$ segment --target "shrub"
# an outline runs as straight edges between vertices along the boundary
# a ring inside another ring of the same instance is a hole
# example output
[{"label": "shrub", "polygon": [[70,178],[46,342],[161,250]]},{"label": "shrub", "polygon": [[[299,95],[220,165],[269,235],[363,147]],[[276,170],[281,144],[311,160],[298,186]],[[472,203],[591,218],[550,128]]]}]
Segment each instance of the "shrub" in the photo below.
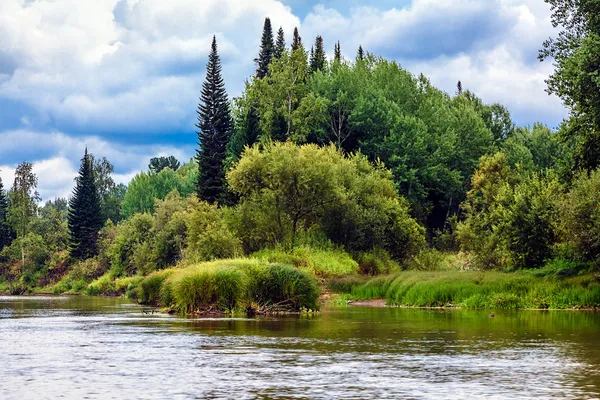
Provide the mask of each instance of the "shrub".
[{"label": "shrub", "polygon": [[274,263],[288,264],[308,272],[314,276],[324,278],[353,274],[358,272],[358,264],[347,253],[342,250],[322,250],[313,248],[306,246],[297,247],[290,251],[286,251],[280,248],[265,249],[253,254],[252,257]]},{"label": "shrub", "polygon": [[286,265],[272,264],[249,259],[247,260],[223,260],[199,264],[185,268],[159,271],[149,275],[139,284],[139,302],[172,307],[183,313],[191,313],[201,310],[212,308],[223,311],[244,310],[254,307],[270,307],[275,306],[298,312],[302,309],[317,309],[317,300],[320,292],[316,281],[305,272]]},{"label": "shrub", "polygon": [[241,245],[239,241],[228,228],[223,219],[222,211],[214,205],[199,201],[193,198],[189,207],[189,215],[187,219],[187,235],[188,249],[187,258],[191,261],[197,262],[215,259],[222,259],[234,257],[241,253]]},{"label": "shrub", "polygon": [[571,190],[566,196],[562,203],[560,225],[560,230],[563,241],[571,245],[580,259],[593,261],[598,259],[600,255],[600,170],[595,170],[589,176],[583,173],[578,176],[574,182]]},{"label": "shrub", "polygon": [[382,249],[375,249],[371,251],[363,253],[358,256],[358,262],[361,274],[372,275],[387,274],[398,271],[401,269],[399,264],[393,260],[388,252]]}]

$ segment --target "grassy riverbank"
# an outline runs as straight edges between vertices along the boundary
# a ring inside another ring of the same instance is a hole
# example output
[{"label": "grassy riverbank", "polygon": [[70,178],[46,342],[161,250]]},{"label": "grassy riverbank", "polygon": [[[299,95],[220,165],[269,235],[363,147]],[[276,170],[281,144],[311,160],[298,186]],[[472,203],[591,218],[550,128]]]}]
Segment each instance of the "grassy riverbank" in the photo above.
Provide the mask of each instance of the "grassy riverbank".
[{"label": "grassy riverbank", "polygon": [[332,280],[328,285],[332,292],[344,294],[349,299],[360,300],[385,299],[388,305],[416,307],[451,307],[497,309],[551,309],[596,308],[600,307],[600,277],[592,273],[563,278],[524,272],[513,272],[509,273],[490,271],[437,271],[433,272],[417,271],[403,271],[395,274],[367,279],[355,276],[350,276]]}]

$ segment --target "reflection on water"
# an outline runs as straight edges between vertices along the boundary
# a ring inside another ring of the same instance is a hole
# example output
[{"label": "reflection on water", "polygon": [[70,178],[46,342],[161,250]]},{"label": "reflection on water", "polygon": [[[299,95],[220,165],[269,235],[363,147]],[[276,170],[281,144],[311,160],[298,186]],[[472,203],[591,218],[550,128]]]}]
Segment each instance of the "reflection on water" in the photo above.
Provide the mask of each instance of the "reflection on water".
[{"label": "reflection on water", "polygon": [[499,313],[492,319],[484,311],[330,308],[317,315],[260,319],[188,319],[144,312],[144,308],[120,299],[79,297],[0,297],[0,399],[82,398],[121,399],[234,398],[238,400],[260,398],[373,398],[518,399],[529,398],[600,398],[600,314],[588,312],[537,312],[531,311]]}]

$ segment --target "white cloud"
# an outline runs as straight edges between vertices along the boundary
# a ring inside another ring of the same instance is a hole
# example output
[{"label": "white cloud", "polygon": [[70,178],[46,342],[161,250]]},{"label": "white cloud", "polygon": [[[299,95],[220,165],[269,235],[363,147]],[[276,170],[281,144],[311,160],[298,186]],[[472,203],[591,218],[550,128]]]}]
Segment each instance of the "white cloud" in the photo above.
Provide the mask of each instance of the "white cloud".
[{"label": "white cloud", "polygon": [[[38,190],[43,200],[48,200],[58,197],[68,197],[72,191],[84,150],[87,146],[89,152],[100,157],[105,157],[114,164],[117,172],[113,177],[117,183],[128,183],[133,176],[146,168],[151,157],[173,155],[182,162],[187,162],[193,154],[193,146],[182,148],[159,145],[125,145],[107,141],[96,136],[84,137],[73,137],[60,132],[49,133],[21,130],[15,131],[0,132],[0,159],[7,159],[11,153],[18,152],[25,148],[35,148],[35,153],[23,158],[34,164],[34,171],[38,176],[39,185]],[[16,163],[6,165],[0,165],[0,175],[7,190],[12,185]]]},{"label": "white cloud", "polygon": [[42,122],[50,121],[64,129],[90,129],[96,133],[109,129],[143,133],[182,129],[193,129],[195,106],[202,82],[204,66],[213,34],[217,35],[226,77],[232,91],[241,90],[245,76],[252,70],[254,53],[257,49],[264,17],[270,16],[276,26],[282,25],[289,33],[299,21],[288,8],[274,0],[243,1],[239,0],[120,0],[73,0],[24,2],[20,0],[3,0],[0,4],[0,73],[10,77],[0,80],[0,97],[22,102],[36,109]]},{"label": "white cloud", "polygon": [[549,5],[536,0],[493,0],[489,1],[461,0],[413,0],[409,7],[400,9],[380,10],[373,7],[354,8],[347,17],[335,10],[319,5],[304,20],[302,28],[305,42],[309,47],[311,38],[322,32],[328,46],[332,47],[335,40],[341,38],[342,50],[346,58],[353,59],[359,45],[372,52],[396,59],[402,66],[414,74],[424,73],[434,84],[450,93],[454,93],[457,81],[462,80],[464,87],[472,90],[487,102],[499,102],[507,106],[519,123],[530,123],[541,121],[556,124],[568,114],[558,98],[547,96],[545,80],[554,69],[550,63],[538,63],[537,51],[545,39],[556,33],[550,21]]},{"label": "white cloud", "polygon": [[[40,179],[40,191],[46,199],[69,194],[85,146],[116,164],[118,182],[127,182],[138,170],[145,169],[150,156],[173,154],[182,161],[193,155],[195,112],[212,34],[217,36],[225,80],[231,96],[238,94],[253,69],[253,60],[257,53],[264,17],[270,16],[275,29],[282,25],[289,41],[294,26],[299,26],[305,45],[309,48],[317,34],[323,35],[328,51],[340,39],[344,56],[352,60],[360,43],[367,51],[393,58],[414,74],[424,73],[434,84],[453,94],[458,79],[487,102],[499,102],[506,105],[520,124],[540,120],[554,124],[567,114],[557,98],[546,96],[544,79],[552,72],[552,64],[536,62],[537,50],[545,39],[555,33],[550,22],[549,5],[539,0],[414,0],[406,7],[379,9],[364,1],[364,6],[342,13],[325,5],[316,6],[302,21],[278,0],[0,0],[0,107],[16,103],[14,120],[22,129],[10,130],[0,124],[0,174],[6,186],[10,186],[16,161],[24,159],[35,162]],[[134,145],[126,143],[134,136],[140,138],[134,142],[173,141],[166,135],[189,131],[191,140],[185,148],[160,145]]]}]

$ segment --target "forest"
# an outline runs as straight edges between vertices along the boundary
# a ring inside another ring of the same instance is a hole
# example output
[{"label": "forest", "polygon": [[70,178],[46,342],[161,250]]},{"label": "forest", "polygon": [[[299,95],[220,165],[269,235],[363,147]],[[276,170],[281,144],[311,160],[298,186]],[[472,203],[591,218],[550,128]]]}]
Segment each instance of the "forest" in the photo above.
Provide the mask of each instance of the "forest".
[{"label": "forest", "polygon": [[340,300],[384,298],[395,305],[525,308],[600,308],[600,4],[594,1],[570,2],[547,0],[553,10],[553,23],[564,31],[541,45],[540,61],[555,63],[555,72],[548,79],[548,92],[561,98],[571,115],[556,129],[542,123],[518,127],[503,104],[487,104],[458,80],[455,93],[447,93],[433,86],[426,76],[412,74],[396,62],[376,56],[361,47],[343,54],[356,53],[352,60],[343,57],[341,41],[334,43],[333,57],[329,60],[322,36],[306,42],[295,28],[292,43],[266,19],[255,61],[256,68],[239,97],[230,99],[225,89],[216,37],[212,42],[197,111],[198,151],[194,158],[183,163],[173,157],[157,157],[127,185],[115,185],[111,161],[86,148],[71,197],[41,204],[32,163],[24,162],[17,167],[12,187],[5,189],[0,180],[0,291],[15,294],[36,292],[126,295],[142,302],[188,313],[206,310],[262,312],[285,310],[318,309],[318,297],[324,292],[338,293]]}]

